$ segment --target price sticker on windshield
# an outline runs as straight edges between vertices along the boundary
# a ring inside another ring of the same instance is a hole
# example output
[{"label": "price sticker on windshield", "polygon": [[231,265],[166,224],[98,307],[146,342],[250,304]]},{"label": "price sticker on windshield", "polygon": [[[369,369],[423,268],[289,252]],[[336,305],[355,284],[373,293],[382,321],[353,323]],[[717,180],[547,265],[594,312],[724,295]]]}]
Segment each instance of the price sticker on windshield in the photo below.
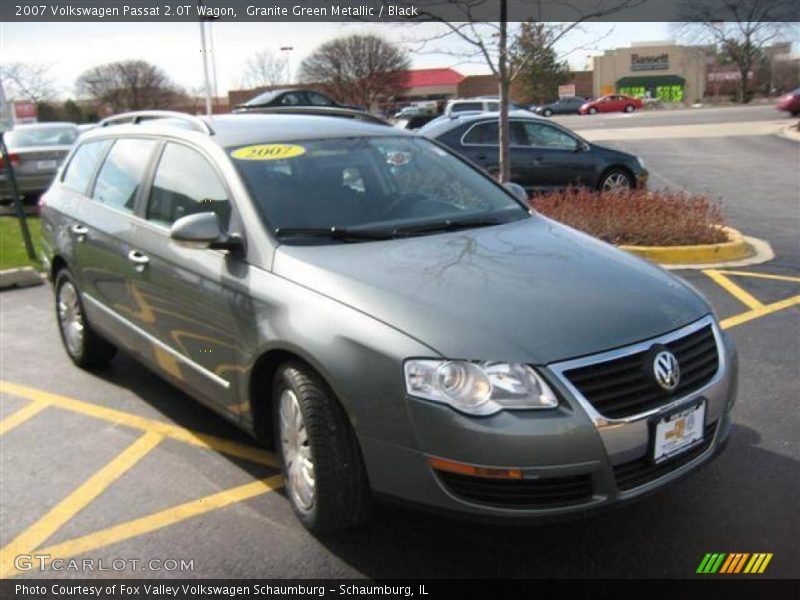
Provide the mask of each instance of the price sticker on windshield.
[{"label": "price sticker on windshield", "polygon": [[258,160],[262,161],[277,160],[292,158],[305,154],[306,150],[303,146],[290,144],[263,144],[243,147],[238,149],[231,153],[232,158],[243,160]]}]

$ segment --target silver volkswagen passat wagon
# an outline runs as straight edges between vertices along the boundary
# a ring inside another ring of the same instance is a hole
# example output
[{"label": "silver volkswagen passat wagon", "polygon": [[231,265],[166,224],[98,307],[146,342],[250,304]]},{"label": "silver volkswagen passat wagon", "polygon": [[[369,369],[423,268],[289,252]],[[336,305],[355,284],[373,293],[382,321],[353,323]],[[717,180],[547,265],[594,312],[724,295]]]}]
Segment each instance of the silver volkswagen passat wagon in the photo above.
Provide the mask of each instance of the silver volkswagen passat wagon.
[{"label": "silver volkswagen passat wagon", "polygon": [[42,202],[46,257],[55,292],[57,320],[67,353],[78,367],[102,366],[120,348],[280,453],[290,503],[305,527],[321,533],[366,521],[374,497],[394,497],[427,508],[481,518],[531,520],[583,513],[644,495],[711,460],[728,437],[738,363],[733,345],[698,292],[664,270],[533,212],[515,186],[504,187],[439,144],[391,127],[333,116],[241,114],[201,118],[178,114],[146,113],[115,117],[80,138]]}]

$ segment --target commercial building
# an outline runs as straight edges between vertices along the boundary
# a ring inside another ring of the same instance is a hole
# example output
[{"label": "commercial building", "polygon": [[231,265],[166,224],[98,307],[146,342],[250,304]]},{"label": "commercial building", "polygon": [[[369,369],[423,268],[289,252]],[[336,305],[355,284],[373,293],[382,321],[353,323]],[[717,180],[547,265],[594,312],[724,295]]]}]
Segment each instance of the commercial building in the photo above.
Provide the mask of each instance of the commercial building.
[{"label": "commercial building", "polygon": [[706,66],[709,49],[705,46],[683,46],[668,42],[643,42],[633,43],[630,47],[613,49],[593,58],[594,75],[593,88],[595,97],[616,93],[628,94],[634,96],[656,98],[664,102],[679,102],[690,103],[702,100],[706,90]]}]

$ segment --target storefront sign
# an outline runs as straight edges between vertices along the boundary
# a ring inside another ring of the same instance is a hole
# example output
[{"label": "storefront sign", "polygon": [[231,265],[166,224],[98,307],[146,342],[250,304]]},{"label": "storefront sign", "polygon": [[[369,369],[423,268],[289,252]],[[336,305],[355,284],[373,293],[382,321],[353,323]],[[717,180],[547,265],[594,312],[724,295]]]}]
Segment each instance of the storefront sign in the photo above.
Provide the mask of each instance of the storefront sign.
[{"label": "storefront sign", "polygon": [[650,56],[646,55],[632,54],[631,57],[631,71],[640,71],[663,70],[669,69],[669,60],[668,53],[662,53],[664,54]]},{"label": "storefront sign", "polygon": [[576,88],[575,84],[565,84],[558,86],[558,94],[559,98],[572,97],[576,96]]}]

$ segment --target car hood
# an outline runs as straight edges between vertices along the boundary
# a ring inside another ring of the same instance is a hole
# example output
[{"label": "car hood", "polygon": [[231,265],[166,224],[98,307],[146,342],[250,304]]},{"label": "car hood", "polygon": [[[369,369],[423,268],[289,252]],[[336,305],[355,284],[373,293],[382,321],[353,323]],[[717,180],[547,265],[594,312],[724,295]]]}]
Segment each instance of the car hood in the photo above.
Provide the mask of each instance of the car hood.
[{"label": "car hood", "polygon": [[654,337],[683,326],[709,313],[708,305],[696,292],[663,270],[589,236],[539,216],[499,226],[395,240],[329,246],[279,246],[274,261],[275,273],[363,312],[402,331],[449,358],[519,361],[543,364],[602,351]]}]

